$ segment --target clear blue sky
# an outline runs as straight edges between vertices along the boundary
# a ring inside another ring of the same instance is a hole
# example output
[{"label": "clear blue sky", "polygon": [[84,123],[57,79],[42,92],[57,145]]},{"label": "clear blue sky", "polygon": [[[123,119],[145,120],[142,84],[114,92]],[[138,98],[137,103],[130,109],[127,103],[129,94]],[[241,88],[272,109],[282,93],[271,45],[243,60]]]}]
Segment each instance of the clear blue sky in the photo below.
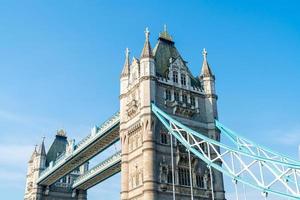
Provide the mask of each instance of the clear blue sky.
[{"label": "clear blue sky", "polygon": [[[3,199],[17,200],[23,198],[27,161],[35,144],[41,141],[42,135],[47,137],[47,148],[58,128],[65,128],[70,136],[78,140],[86,135],[94,124],[98,124],[119,109],[119,76],[124,60],[124,49],[129,46],[134,56],[139,56],[144,42],[144,29],[147,25],[151,32],[151,42],[154,47],[159,32],[164,24],[168,24],[169,31],[175,40],[177,47],[195,75],[199,75],[202,58],[201,52],[203,47],[207,48],[209,61],[217,79],[218,102],[220,119],[223,123],[247,137],[257,142],[293,157],[297,157],[297,147],[300,142],[300,91],[300,26],[299,1],[219,1],[215,0],[181,1],[74,1],[70,0],[60,1],[25,1],[3,0],[0,4],[0,177],[0,192]],[[105,183],[97,186],[89,191],[90,199],[99,199],[100,195],[113,200],[119,198],[119,174]],[[228,187],[228,193],[233,192]]]}]

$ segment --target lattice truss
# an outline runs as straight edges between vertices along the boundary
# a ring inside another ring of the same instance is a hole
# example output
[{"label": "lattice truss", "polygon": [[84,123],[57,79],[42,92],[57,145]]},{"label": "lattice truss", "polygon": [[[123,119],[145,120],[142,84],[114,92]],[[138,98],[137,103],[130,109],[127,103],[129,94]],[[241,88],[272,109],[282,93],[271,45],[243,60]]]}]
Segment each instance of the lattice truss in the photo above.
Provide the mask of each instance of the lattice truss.
[{"label": "lattice truss", "polygon": [[210,138],[204,134],[197,132],[177,121],[153,104],[152,106],[152,110],[159,120],[180,143],[186,147],[186,149],[194,154],[206,163],[208,168],[212,168],[221,172],[232,179],[234,184],[240,183],[258,190],[266,197],[270,194],[274,194],[285,198],[296,199],[300,199],[299,185],[300,177],[300,162],[292,159],[256,144],[247,139],[240,136],[224,126],[217,120],[215,124],[220,131],[223,139],[227,142],[220,142]]}]

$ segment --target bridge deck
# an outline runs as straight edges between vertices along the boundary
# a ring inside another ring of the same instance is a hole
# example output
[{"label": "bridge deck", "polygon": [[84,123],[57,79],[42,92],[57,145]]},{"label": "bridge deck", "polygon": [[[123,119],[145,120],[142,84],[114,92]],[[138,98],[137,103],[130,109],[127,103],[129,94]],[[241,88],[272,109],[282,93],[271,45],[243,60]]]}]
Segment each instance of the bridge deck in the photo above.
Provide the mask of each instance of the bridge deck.
[{"label": "bridge deck", "polygon": [[92,134],[85,138],[74,147],[74,151],[70,153],[65,153],[59,158],[51,165],[42,172],[38,180],[38,184],[43,185],[50,185],[54,183],[61,178],[74,170],[107,148],[119,140],[119,113],[117,113],[103,124],[95,134]]},{"label": "bridge deck", "polygon": [[120,151],[115,154],[99,164],[82,175],[75,180],[72,187],[74,189],[81,189],[86,190],[103,181],[121,171],[121,153]]}]

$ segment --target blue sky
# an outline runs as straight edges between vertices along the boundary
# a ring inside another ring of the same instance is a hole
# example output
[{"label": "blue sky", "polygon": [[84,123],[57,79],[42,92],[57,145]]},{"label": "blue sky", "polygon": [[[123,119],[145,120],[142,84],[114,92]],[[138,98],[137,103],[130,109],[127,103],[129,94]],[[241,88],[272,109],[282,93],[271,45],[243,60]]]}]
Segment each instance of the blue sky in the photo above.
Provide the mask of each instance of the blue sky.
[{"label": "blue sky", "polygon": [[[208,51],[208,59],[217,79],[218,103],[220,120],[228,126],[247,137],[259,143],[296,158],[297,154],[297,147],[300,142],[300,95],[299,91],[300,81],[300,19],[299,10],[300,4],[296,1],[232,1],[201,0],[197,1],[79,1],[26,1],[2,0],[0,4],[0,177],[0,191],[4,199],[18,200],[23,197],[27,164],[28,159],[35,144],[41,141],[42,136],[46,136],[47,147],[53,138],[57,129],[65,128],[69,136],[78,140],[87,135],[93,125],[98,124],[118,110],[119,76],[124,60],[124,51],[127,46],[131,49],[132,55],[139,56],[144,42],[144,30],[147,25],[151,32],[151,44],[155,45],[158,34],[166,23],[182,56],[189,62],[189,66],[194,75],[199,75],[202,59],[201,50],[205,47]],[[109,199],[118,199],[120,175],[117,175],[106,182],[97,186],[89,191],[90,199],[98,199],[99,195],[104,195]],[[233,191],[228,187],[228,199]]]}]

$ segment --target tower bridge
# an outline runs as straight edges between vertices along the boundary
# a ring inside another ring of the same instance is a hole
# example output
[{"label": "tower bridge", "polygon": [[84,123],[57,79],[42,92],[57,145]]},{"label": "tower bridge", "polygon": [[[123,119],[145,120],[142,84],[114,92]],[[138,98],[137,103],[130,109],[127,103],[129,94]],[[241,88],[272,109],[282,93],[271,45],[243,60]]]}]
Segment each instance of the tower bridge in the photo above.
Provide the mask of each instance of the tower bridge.
[{"label": "tower bridge", "polygon": [[[73,199],[82,200],[87,199],[87,190],[99,183],[104,181],[117,173],[121,172],[121,190],[120,199],[125,200],[154,200],[158,199],[203,200],[226,200],[223,179],[223,175],[232,179],[239,200],[238,185],[253,188],[262,194],[265,199],[270,195],[276,195],[286,199],[300,199],[299,185],[300,169],[300,162],[256,144],[231,130],[218,121],[217,102],[217,94],[215,88],[215,77],[207,61],[207,51],[203,49],[203,62],[199,76],[193,76],[187,64],[175,46],[175,42],[165,28],[159,35],[157,45],[152,49],[149,39],[150,33],[147,28],[145,32],[145,40],[141,56],[130,61],[129,57],[130,51],[126,49],[125,61],[120,78],[120,112],[116,113],[99,127],[95,126],[89,135],[76,144],[74,140],[68,140],[64,130],[58,132],[51,146],[47,152],[43,141],[39,147],[35,149],[29,161],[24,200],[36,200]],[[89,170],[88,161],[118,141],[121,143],[121,151],[112,155],[94,167]],[[228,142],[221,142],[221,137],[226,138]],[[243,197],[247,199],[246,192]]]}]

